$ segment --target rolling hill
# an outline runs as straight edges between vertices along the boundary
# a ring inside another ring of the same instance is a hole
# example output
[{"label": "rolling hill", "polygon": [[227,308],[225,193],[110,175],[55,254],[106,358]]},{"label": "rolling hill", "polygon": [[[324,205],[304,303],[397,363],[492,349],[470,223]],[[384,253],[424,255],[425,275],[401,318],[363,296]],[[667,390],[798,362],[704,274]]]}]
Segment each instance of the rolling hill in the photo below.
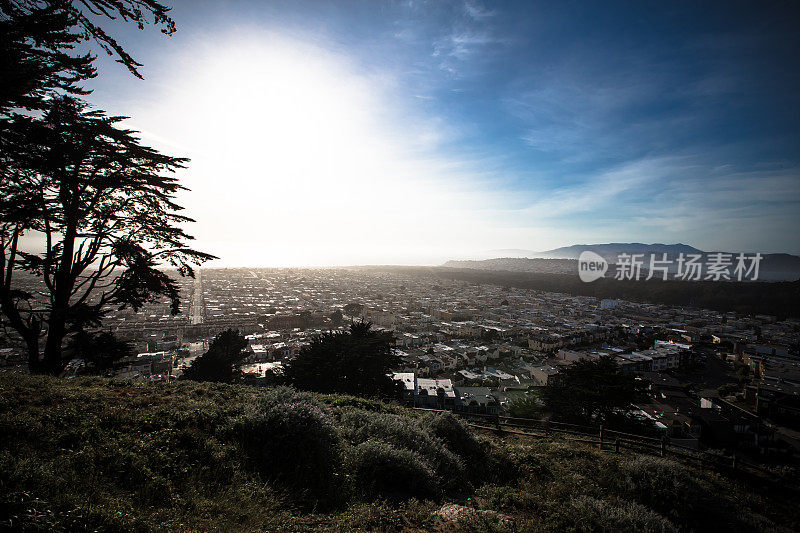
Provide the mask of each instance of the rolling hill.
[{"label": "rolling hill", "polygon": [[63,379],[0,373],[0,529],[19,531],[275,531],[651,531],[752,530],[791,531],[800,526],[792,477],[754,490],[751,485],[675,460],[627,451],[603,451],[566,437],[527,439],[484,432],[481,436],[450,415],[421,413],[385,403],[344,396],[301,393],[290,389],[182,382],[147,384],[96,378]]}]

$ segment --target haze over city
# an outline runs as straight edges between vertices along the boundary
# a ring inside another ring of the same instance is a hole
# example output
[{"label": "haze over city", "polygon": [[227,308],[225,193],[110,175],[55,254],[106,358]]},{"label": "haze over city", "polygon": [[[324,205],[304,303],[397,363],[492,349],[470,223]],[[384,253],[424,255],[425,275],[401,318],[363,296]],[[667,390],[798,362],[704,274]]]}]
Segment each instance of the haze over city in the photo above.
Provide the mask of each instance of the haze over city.
[{"label": "haze over city", "polygon": [[133,116],[126,124],[142,133],[143,140],[169,153],[192,158],[179,177],[190,190],[178,199],[197,222],[188,226],[198,248],[220,257],[209,266],[287,266],[367,264],[439,264],[449,259],[486,258],[495,249],[545,250],[578,243],[627,242],[685,242],[704,250],[800,253],[800,173],[798,169],[800,73],[793,67],[799,39],[784,6],[767,8],[752,3],[643,5],[635,2],[576,6],[572,3],[390,2],[174,2],[172,15],[182,23],[170,39],[161,38],[153,28],[119,24],[114,33],[141,63],[144,80],[133,80],[126,69],[101,53],[97,62],[104,74],[91,82],[93,104],[111,113]]}]

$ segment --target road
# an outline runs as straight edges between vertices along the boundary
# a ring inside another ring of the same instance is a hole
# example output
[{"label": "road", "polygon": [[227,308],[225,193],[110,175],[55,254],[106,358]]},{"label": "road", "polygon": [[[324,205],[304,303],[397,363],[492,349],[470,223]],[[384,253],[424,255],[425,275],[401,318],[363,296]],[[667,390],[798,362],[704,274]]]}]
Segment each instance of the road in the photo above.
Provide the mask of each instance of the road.
[{"label": "road", "polygon": [[191,325],[202,324],[204,320],[204,307],[202,281],[202,269],[196,269],[192,298],[189,320]]}]

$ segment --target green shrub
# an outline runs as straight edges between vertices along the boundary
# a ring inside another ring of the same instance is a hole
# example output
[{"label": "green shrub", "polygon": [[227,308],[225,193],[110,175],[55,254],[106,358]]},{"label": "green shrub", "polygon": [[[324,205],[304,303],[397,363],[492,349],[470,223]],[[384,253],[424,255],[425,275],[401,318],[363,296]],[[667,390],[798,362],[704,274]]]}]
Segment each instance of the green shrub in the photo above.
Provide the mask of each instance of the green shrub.
[{"label": "green shrub", "polygon": [[523,511],[532,512],[537,511],[542,503],[541,498],[528,487],[513,487],[505,485],[485,485],[478,490],[477,495],[486,502],[486,507],[490,509],[504,511]]},{"label": "green shrub", "polygon": [[378,412],[383,413],[390,413],[397,414],[405,409],[401,407],[378,400],[372,400],[354,396],[332,394],[327,395],[322,395],[322,401],[331,407],[347,408],[349,407]]},{"label": "green shrub", "polygon": [[336,467],[339,463],[339,440],[336,432],[325,412],[317,405],[291,393],[286,401],[280,401],[280,391],[263,398],[236,420],[233,430],[234,436],[243,446],[257,471],[266,478],[280,481],[294,488],[301,494],[300,500],[310,499],[314,504],[329,503],[336,499],[337,492],[335,487]]},{"label": "green shrub", "polygon": [[407,450],[418,453],[436,473],[444,490],[459,490],[470,487],[466,478],[464,465],[460,458],[447,448],[443,440],[422,428],[415,419],[397,415],[383,414],[360,410],[353,410],[343,414],[341,420],[341,433],[351,444],[359,444],[371,440],[378,440],[391,444],[394,448]]},{"label": "green shrub", "polygon": [[688,518],[699,512],[703,512],[706,500],[705,489],[687,467],[670,460],[648,456],[640,456],[619,466],[622,474],[617,479],[624,494],[672,518]]},{"label": "green shrub", "polygon": [[[670,531],[673,524],[685,531],[800,531],[796,502],[786,487],[797,485],[797,471],[787,467],[774,470],[783,477],[771,488],[752,489],[721,474],[700,471],[673,461],[602,452],[566,440],[477,437],[484,460],[467,459],[474,444],[449,415],[430,417],[404,411],[405,417],[382,416],[379,404],[299,392],[288,388],[263,388],[183,382],[160,385],[0,374],[0,531],[313,531],[485,530]],[[462,459],[479,477],[481,487],[475,494],[456,494],[439,481],[451,479],[447,459]],[[493,513],[470,513],[466,522],[444,521],[439,512],[442,498],[510,514],[515,524],[494,520]],[[329,513],[301,512],[342,502],[348,504]]]},{"label": "green shrub", "polygon": [[408,531],[413,523],[413,531],[430,531],[434,529],[438,504],[430,500],[422,501],[412,498],[408,500],[394,502],[387,506],[387,501],[382,499],[376,501],[366,502],[354,501],[343,513],[336,515],[329,515],[332,521],[322,530],[326,531],[353,532],[397,532]]},{"label": "green shrub", "polygon": [[511,403],[509,407],[510,415],[517,418],[532,418],[537,419],[542,417],[543,413],[543,407],[537,393],[527,393],[523,396],[516,397]]},{"label": "green shrub", "polygon": [[482,483],[508,484],[519,480],[524,473],[524,469],[520,467],[515,456],[505,444],[505,443],[490,442],[483,442],[486,452],[486,456],[485,460],[479,463],[479,467],[476,474],[481,476]]},{"label": "green shrub", "polygon": [[677,528],[667,519],[644,506],[631,502],[622,501],[613,503],[585,496],[580,496],[572,500],[569,505],[562,508],[549,516],[546,522],[545,529],[555,531],[606,531],[610,532],[623,531],[634,531],[644,533],[677,533]]},{"label": "green shrub", "polygon": [[456,416],[448,412],[443,412],[432,414],[426,414],[421,421],[422,428],[431,434],[441,439],[452,452],[467,460],[481,460],[485,455],[484,449],[471,430]]},{"label": "green shrub", "polygon": [[278,404],[291,403],[307,403],[322,408],[323,406],[317,394],[297,390],[291,387],[285,386],[277,386],[260,389],[255,402],[259,405],[265,407]]},{"label": "green shrub", "polygon": [[412,497],[423,498],[436,498],[440,494],[435,472],[419,454],[409,450],[395,447],[388,443],[375,440],[368,440],[350,449],[346,457],[345,464],[351,483],[351,490],[360,498],[369,500],[381,497],[392,499],[404,499]]},{"label": "green shrub", "polygon": [[552,469],[557,463],[549,457],[537,447],[532,446],[528,443],[520,443],[507,451],[509,458],[516,466],[519,473],[524,473],[526,477],[540,480],[548,480],[553,479],[554,475]]}]

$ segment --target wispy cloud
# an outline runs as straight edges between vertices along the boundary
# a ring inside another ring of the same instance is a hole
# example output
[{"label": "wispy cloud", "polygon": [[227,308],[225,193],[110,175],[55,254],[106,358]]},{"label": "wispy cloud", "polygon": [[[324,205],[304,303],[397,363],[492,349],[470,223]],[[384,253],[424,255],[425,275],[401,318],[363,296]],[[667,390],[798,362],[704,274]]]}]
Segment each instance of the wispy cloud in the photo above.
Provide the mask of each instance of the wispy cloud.
[{"label": "wispy cloud", "polygon": [[477,1],[473,0],[465,0],[464,5],[464,9],[467,15],[472,19],[480,21],[494,16],[495,12],[486,8],[486,7]]},{"label": "wispy cloud", "polygon": [[651,190],[668,176],[678,162],[672,158],[655,158],[630,162],[595,176],[589,176],[569,186],[553,187],[531,193],[539,198],[534,203],[520,210],[520,214],[538,219],[557,219],[583,213],[599,213],[607,216],[615,206],[623,203],[623,195]]}]

